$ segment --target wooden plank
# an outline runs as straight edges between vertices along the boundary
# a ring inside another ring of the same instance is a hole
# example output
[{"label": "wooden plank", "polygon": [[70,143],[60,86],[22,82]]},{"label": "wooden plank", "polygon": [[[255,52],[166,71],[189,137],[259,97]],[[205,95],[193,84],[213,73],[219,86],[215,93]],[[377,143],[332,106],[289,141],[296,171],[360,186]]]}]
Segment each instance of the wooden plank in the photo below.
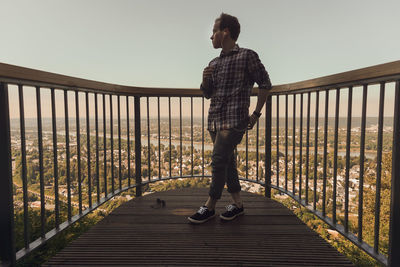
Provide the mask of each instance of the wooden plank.
[{"label": "wooden plank", "polygon": [[[230,222],[223,222],[218,217],[200,225],[189,224],[186,217],[196,211],[204,200],[192,198],[195,191],[198,196],[206,195],[208,189],[181,189],[164,192],[159,192],[134,199],[122,205],[80,237],[47,262],[44,266],[182,266],[353,266],[350,262],[302,222],[290,211],[281,204],[259,195],[243,192],[242,197],[245,204],[245,215]],[[149,207],[158,197],[167,200],[167,207],[156,209]],[[217,205],[217,210],[222,212],[225,204],[230,203],[229,194],[225,191],[221,200]]]}]

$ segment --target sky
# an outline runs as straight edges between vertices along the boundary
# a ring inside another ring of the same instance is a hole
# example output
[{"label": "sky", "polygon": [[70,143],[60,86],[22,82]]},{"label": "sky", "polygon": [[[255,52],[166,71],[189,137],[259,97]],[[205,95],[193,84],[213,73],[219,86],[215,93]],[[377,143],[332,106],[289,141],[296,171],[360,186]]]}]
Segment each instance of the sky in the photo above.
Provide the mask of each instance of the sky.
[{"label": "sky", "polygon": [[218,1],[158,0],[118,0],[114,1],[94,0],[77,1],[47,0],[0,0],[1,15],[0,20],[0,62],[98,81],[131,86],[176,88],[198,88],[201,82],[202,71],[211,59],[219,55],[220,50],[213,49],[210,38],[214,20],[222,12],[237,16],[241,25],[241,33],[238,40],[239,46],[255,50],[266,68],[274,85],[300,81],[393,61],[400,60],[400,37],[398,33],[400,1],[344,0],[331,1],[317,0],[251,0],[247,1],[225,0]]}]

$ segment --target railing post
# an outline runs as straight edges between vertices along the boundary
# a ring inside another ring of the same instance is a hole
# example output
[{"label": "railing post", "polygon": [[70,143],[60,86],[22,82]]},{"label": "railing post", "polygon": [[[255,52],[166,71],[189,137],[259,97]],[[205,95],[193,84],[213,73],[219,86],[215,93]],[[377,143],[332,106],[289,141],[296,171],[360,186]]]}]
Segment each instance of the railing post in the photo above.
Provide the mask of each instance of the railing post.
[{"label": "railing post", "polygon": [[12,178],[11,152],[10,137],[9,103],[8,102],[8,89],[6,83],[0,83],[0,148],[1,146],[0,155],[0,237],[0,256],[3,264],[8,265],[15,265],[16,257],[15,252],[14,229],[13,191]]},{"label": "railing post", "polygon": [[134,99],[134,110],[135,114],[134,118],[135,124],[135,165],[136,187],[136,197],[138,197],[142,195],[141,188],[142,181],[141,176],[141,125],[140,104],[140,96],[135,96]]},{"label": "railing post", "polygon": [[266,112],[265,139],[265,192],[265,196],[269,198],[271,198],[271,142],[272,110],[272,95],[268,94],[266,102]]},{"label": "railing post", "polygon": [[392,173],[391,182],[392,186],[391,191],[391,215],[389,237],[389,247],[388,266],[400,266],[400,165],[398,164],[400,160],[400,85],[400,81],[397,80],[395,90],[395,100],[393,141],[392,160]]}]

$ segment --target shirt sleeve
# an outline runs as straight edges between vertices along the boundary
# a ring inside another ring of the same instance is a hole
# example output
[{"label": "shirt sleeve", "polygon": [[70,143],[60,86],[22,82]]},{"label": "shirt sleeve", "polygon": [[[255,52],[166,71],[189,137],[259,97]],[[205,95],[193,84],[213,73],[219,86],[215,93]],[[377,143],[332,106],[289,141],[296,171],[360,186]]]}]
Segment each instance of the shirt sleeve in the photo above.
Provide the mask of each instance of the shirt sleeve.
[{"label": "shirt sleeve", "polygon": [[250,76],[251,77],[253,81],[257,83],[260,89],[263,89],[270,90],[272,86],[271,83],[268,72],[266,71],[264,66],[261,62],[257,53],[251,50],[249,50],[248,61],[248,69]]},{"label": "shirt sleeve", "polygon": [[[200,86],[200,90],[204,91],[203,92],[203,94],[206,99],[210,99],[213,93],[215,87],[214,84],[213,79],[211,79],[210,82],[210,87],[208,88],[203,87],[202,83]],[[214,59],[210,61],[208,66],[211,67],[211,66],[215,68],[216,68],[217,64],[217,58],[214,58]]]},{"label": "shirt sleeve", "polygon": [[203,94],[206,99],[210,99],[212,95],[213,91],[213,86],[211,82],[210,84],[210,88],[207,88],[203,87],[202,83],[200,86],[200,90],[204,91],[203,92]]}]

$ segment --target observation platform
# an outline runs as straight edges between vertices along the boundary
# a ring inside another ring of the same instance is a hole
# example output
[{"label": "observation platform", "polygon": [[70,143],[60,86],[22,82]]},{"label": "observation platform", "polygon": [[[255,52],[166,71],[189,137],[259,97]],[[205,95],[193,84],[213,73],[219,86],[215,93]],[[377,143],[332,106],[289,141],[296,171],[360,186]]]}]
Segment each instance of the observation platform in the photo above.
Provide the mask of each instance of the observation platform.
[{"label": "observation platform", "polygon": [[[201,225],[195,225],[188,222],[187,216],[192,215],[205,200],[208,194],[208,189],[186,188],[153,193],[136,198],[122,205],[48,261],[44,266],[337,266],[354,266],[351,262],[305,224],[291,211],[282,204],[266,197],[242,191],[246,214],[230,222],[224,222],[217,217]],[[229,193],[225,189],[223,195],[217,206],[217,215],[231,202]],[[158,207],[156,201],[157,197],[166,201],[166,207]]]}]

